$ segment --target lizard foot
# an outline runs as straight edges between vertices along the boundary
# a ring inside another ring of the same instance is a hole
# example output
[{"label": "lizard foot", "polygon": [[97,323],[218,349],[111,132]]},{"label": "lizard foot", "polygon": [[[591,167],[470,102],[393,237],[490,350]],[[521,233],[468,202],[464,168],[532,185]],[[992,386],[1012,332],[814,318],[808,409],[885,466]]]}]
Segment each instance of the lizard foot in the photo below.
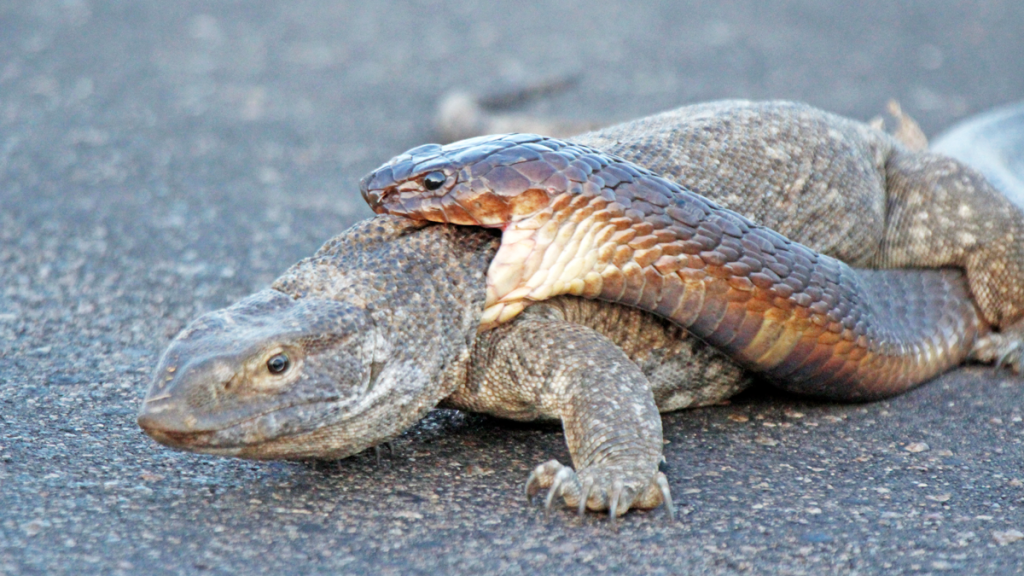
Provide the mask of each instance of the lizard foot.
[{"label": "lizard foot", "polygon": [[631,508],[650,509],[664,503],[670,519],[674,519],[674,508],[666,476],[659,470],[652,479],[648,471],[642,470],[640,466],[627,466],[608,464],[596,464],[585,468],[579,473],[555,460],[551,460],[536,467],[528,478],[525,488],[528,503],[543,489],[549,489],[544,504],[546,518],[549,514],[555,498],[561,495],[567,507],[577,507],[581,519],[587,509],[594,511],[607,511],[614,526],[617,517],[624,514]]},{"label": "lizard foot", "polygon": [[971,353],[971,359],[987,363],[994,363],[997,368],[1008,367],[1016,374],[1021,374],[1024,369],[1024,320],[1003,329],[997,333],[990,333],[978,339]]}]

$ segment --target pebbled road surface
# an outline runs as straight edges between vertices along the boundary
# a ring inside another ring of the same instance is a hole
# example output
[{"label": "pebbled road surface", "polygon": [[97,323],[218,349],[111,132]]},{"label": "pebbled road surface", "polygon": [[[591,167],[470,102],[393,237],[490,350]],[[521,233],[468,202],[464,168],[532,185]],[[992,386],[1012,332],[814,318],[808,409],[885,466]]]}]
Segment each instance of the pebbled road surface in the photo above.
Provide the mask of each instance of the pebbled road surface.
[{"label": "pebbled road surface", "polygon": [[372,454],[324,465],[243,462],[169,452],[144,437],[134,424],[135,409],[160,350],[190,318],[253,292],[326,239],[369,214],[356,193],[357,178],[393,154],[430,139],[434,99],[449,88],[491,89],[549,75],[583,73],[579,87],[532,108],[569,117],[624,119],[685,103],[723,97],[792,98],[866,120],[895,96],[931,135],[961,118],[1024,97],[1024,4],[1014,0],[953,3],[772,1],[623,3],[343,2],[216,2],[161,0],[0,0],[0,574],[307,574],[738,573],[779,574],[1016,573],[1024,566],[1024,408],[1024,381],[985,367],[964,368],[894,400],[863,405],[809,403],[766,393],[746,395],[729,405],[666,416],[668,473],[683,515],[671,524],[660,511],[630,514],[615,533],[602,521],[558,513],[546,524],[537,507],[526,507],[519,492],[531,466],[551,457],[568,458],[558,430],[439,411],[396,442],[395,453],[378,466]]}]

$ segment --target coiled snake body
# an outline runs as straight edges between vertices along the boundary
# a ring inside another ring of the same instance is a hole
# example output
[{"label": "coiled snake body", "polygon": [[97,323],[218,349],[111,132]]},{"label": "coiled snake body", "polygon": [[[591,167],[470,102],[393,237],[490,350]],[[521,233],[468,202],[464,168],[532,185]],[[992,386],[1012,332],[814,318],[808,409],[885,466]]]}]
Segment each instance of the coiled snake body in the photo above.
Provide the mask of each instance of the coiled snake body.
[{"label": "coiled snake body", "polygon": [[[543,300],[563,293],[629,304],[666,316],[750,367],[810,391],[857,385],[876,394],[924,380],[963,361],[980,325],[958,271],[915,273],[856,271],[837,260],[812,251],[641,168],[592,149],[536,136],[515,134],[445,149],[436,158],[454,174],[453,158],[460,162],[458,176],[436,196],[367,196],[372,205],[386,206],[389,213],[454,223],[504,227],[504,245],[492,264],[484,323],[506,322],[526,306],[526,300]],[[909,305],[916,321],[912,327],[885,305],[886,292],[910,294],[922,300]],[[368,191],[380,186],[371,181]]]},{"label": "coiled snake body", "polygon": [[[742,363],[799,392],[850,399],[865,399],[894,394],[963,362],[987,336],[993,320],[971,302],[1003,288],[984,273],[973,275],[988,283],[966,282],[961,270],[859,270],[789,239],[640,166],[599,148],[528,134],[480,137],[444,146],[427,145],[412,149],[367,176],[361,184],[363,196],[375,211],[438,222],[503,228],[503,244],[490,267],[483,329],[510,320],[532,301],[569,294],[629,304],[673,320]],[[730,140],[735,134],[774,133],[759,139],[785,141],[785,127],[813,125],[825,136],[796,135],[809,140],[794,150],[760,144],[763,156],[781,155],[793,165],[801,162],[800,154],[812,157],[792,175],[772,172],[763,161],[756,165],[766,179],[791,178],[798,189],[831,174],[839,195],[871,178],[872,170],[897,169],[886,184],[899,187],[901,179],[927,180],[912,171],[927,172],[946,158],[901,154],[898,146],[867,127],[799,105],[728,103],[715,108],[714,140],[702,142],[705,164],[722,160],[722,172],[734,171],[737,155],[748,152]],[[840,247],[837,254],[855,262],[880,266],[957,266],[971,259],[967,248],[957,247],[941,262],[913,255],[921,228],[912,224]],[[886,216],[823,214],[804,219],[805,228],[828,237],[830,220],[870,237],[872,220],[900,220],[902,207],[890,200]],[[651,150],[654,139],[614,140],[617,150],[637,151],[657,165],[667,154]],[[604,142],[616,136],[650,132],[645,125],[609,130]],[[868,193],[854,199],[871,209],[880,203]],[[750,199],[783,204],[793,198]],[[687,121],[713,116],[698,110]],[[883,244],[887,254],[871,247],[868,240]],[[860,164],[843,161],[857,155],[866,158]]]}]

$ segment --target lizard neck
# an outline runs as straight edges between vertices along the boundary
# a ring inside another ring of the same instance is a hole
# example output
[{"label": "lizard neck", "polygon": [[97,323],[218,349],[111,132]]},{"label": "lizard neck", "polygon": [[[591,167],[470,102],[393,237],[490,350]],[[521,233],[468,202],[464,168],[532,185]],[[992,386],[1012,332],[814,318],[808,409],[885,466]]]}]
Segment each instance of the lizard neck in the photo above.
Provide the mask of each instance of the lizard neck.
[{"label": "lizard neck", "polygon": [[377,373],[374,386],[382,417],[367,416],[390,429],[381,435],[398,436],[467,380],[468,364],[484,304],[486,271],[500,241],[497,233],[463,227],[428,225],[385,215],[361,222],[323,246],[315,255],[295,265],[273,284],[273,288],[296,298],[324,298],[344,301],[364,308],[372,319],[375,335],[372,354]]}]

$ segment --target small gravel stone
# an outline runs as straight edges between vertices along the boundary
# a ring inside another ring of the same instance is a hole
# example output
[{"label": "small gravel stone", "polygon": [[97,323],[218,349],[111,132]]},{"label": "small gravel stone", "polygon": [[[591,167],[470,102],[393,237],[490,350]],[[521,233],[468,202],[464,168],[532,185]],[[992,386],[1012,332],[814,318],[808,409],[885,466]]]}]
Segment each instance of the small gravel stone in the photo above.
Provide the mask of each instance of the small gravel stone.
[{"label": "small gravel stone", "polygon": [[1024,532],[1015,529],[1011,529],[1006,531],[993,531],[992,536],[994,540],[998,545],[1003,546],[1024,539]]},{"label": "small gravel stone", "polygon": [[45,521],[39,520],[38,519],[29,522],[23,525],[22,529],[27,536],[31,537],[35,536],[40,533],[47,524]]}]

